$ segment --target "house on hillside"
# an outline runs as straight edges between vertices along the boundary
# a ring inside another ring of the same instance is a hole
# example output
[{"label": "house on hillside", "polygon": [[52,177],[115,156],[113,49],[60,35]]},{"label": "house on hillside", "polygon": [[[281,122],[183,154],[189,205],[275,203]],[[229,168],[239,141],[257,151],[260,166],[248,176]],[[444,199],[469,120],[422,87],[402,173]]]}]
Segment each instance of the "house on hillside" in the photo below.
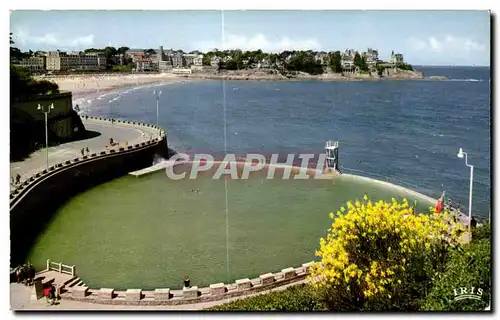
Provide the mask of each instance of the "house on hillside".
[{"label": "house on hillside", "polygon": [[325,52],[319,52],[315,55],[315,59],[317,63],[318,62],[322,65],[326,65],[328,60],[328,54]]},{"label": "house on hillside", "polygon": [[177,68],[185,66],[184,65],[184,58],[182,54],[177,52],[176,52],[171,56],[172,62],[172,64],[173,68]]},{"label": "house on hillside", "polygon": [[220,60],[221,59],[217,56],[213,56],[211,59],[211,63],[210,61],[211,66],[215,68],[219,66]]},{"label": "house on hillside", "polygon": [[372,68],[375,67],[376,64],[379,59],[378,50],[375,50],[371,48],[368,48],[367,52],[363,52],[362,55],[362,56],[365,60],[368,66],[368,67]]},{"label": "house on hillside", "polygon": [[393,64],[397,64],[405,62],[404,61],[403,54],[399,53],[395,53],[392,50],[391,55],[389,62]]}]

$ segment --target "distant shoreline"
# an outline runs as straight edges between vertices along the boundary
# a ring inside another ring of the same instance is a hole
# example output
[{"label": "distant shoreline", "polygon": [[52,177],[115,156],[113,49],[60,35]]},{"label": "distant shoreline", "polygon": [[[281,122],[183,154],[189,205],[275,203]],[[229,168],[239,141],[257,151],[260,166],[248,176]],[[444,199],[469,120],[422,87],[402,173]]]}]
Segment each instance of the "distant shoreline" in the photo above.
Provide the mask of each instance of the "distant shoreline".
[{"label": "distant shoreline", "polygon": [[280,74],[270,74],[266,72],[226,71],[218,73],[195,73],[183,75],[170,73],[158,74],[111,74],[107,73],[97,74],[69,74],[71,75],[36,77],[36,78],[52,81],[58,84],[60,90],[72,91],[76,95],[84,95],[99,92],[107,92],[125,87],[138,86],[143,86],[167,83],[175,83],[185,81],[215,80],[246,81],[288,81],[292,82],[301,81],[318,81],[339,82],[362,81],[382,81],[425,80],[444,81],[449,79],[441,76],[435,76],[425,77],[421,72],[407,71],[400,70],[396,73],[389,76],[382,77],[366,74],[349,75],[345,76],[340,74],[326,73],[319,75],[312,75],[301,73],[294,76],[287,77]]},{"label": "distant shoreline", "polygon": [[441,81],[450,80],[446,77],[442,76],[432,76],[426,77],[413,74],[408,75],[403,74],[381,77],[364,74],[344,76],[337,74],[328,74],[316,75],[300,74],[296,76],[287,77],[273,74],[265,75],[239,74],[224,73],[220,74],[201,74],[179,75],[180,78],[187,79],[216,80],[260,81],[314,81],[339,82],[362,81],[380,81],[403,80],[437,80]]}]

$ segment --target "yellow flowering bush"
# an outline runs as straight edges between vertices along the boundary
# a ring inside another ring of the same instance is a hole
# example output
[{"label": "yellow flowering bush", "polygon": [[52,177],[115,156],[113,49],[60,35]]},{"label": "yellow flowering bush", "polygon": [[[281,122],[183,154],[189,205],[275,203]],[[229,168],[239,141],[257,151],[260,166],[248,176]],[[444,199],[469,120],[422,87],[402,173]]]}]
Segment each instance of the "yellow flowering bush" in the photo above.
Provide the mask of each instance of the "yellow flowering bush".
[{"label": "yellow flowering bush", "polygon": [[321,262],[314,264],[311,273],[313,285],[320,291],[332,310],[376,310],[415,309],[415,302],[426,289],[426,284],[430,283],[435,272],[443,267],[448,246],[457,240],[463,227],[454,223],[448,213],[440,214],[415,214],[405,198],[401,203],[394,199],[390,202],[379,201],[374,203],[365,196],[363,201],[348,202],[346,207],[341,207],[337,214],[329,213],[333,221],[326,238],[320,238],[320,248],[315,254],[321,258]]}]

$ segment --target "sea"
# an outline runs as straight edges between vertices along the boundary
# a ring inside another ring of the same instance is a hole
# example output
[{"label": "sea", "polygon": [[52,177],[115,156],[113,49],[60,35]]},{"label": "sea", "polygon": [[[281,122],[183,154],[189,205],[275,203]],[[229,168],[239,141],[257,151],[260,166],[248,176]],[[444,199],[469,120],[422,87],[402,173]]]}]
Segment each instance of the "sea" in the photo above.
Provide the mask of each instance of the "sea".
[{"label": "sea", "polygon": [[169,147],[179,152],[220,154],[233,153],[243,156],[249,153],[276,154],[323,153],[326,140],[339,141],[339,159],[341,171],[370,177],[407,187],[438,199],[443,194],[461,205],[463,213],[468,211],[470,170],[457,155],[460,147],[467,153],[469,164],[474,165],[472,214],[481,219],[489,219],[491,203],[491,84],[489,67],[435,67],[413,66],[427,76],[448,76],[448,81],[424,80],[359,81],[339,82],[307,81],[243,81],[197,80],[122,89],[104,93],[94,93],[74,100],[84,114],[156,124],[157,92],[163,91],[158,100],[159,125],[167,129]]}]

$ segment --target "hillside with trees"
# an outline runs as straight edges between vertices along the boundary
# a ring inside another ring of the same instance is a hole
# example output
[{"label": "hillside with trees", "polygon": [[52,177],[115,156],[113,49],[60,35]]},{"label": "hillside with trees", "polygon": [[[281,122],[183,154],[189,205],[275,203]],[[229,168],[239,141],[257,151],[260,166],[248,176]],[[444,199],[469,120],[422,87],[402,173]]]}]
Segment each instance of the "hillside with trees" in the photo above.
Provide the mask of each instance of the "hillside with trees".
[{"label": "hillside with trees", "polygon": [[[53,82],[45,80],[37,80],[33,79],[28,70],[12,65],[16,62],[26,57],[27,53],[23,53],[17,48],[13,47],[14,43],[11,32],[10,37],[10,96],[10,157],[11,161],[20,160],[39,148],[44,147],[45,139],[45,127],[44,122],[37,121],[28,113],[14,106],[18,103],[34,99],[41,96],[55,94],[59,93],[59,88],[57,84]],[[75,111],[71,110],[69,114],[64,115],[53,118],[51,121],[55,121],[62,117],[69,118],[80,127],[84,128],[78,115]],[[50,128],[50,120],[49,122],[49,143],[54,144],[62,142]],[[84,130],[81,130],[83,135]]]}]

